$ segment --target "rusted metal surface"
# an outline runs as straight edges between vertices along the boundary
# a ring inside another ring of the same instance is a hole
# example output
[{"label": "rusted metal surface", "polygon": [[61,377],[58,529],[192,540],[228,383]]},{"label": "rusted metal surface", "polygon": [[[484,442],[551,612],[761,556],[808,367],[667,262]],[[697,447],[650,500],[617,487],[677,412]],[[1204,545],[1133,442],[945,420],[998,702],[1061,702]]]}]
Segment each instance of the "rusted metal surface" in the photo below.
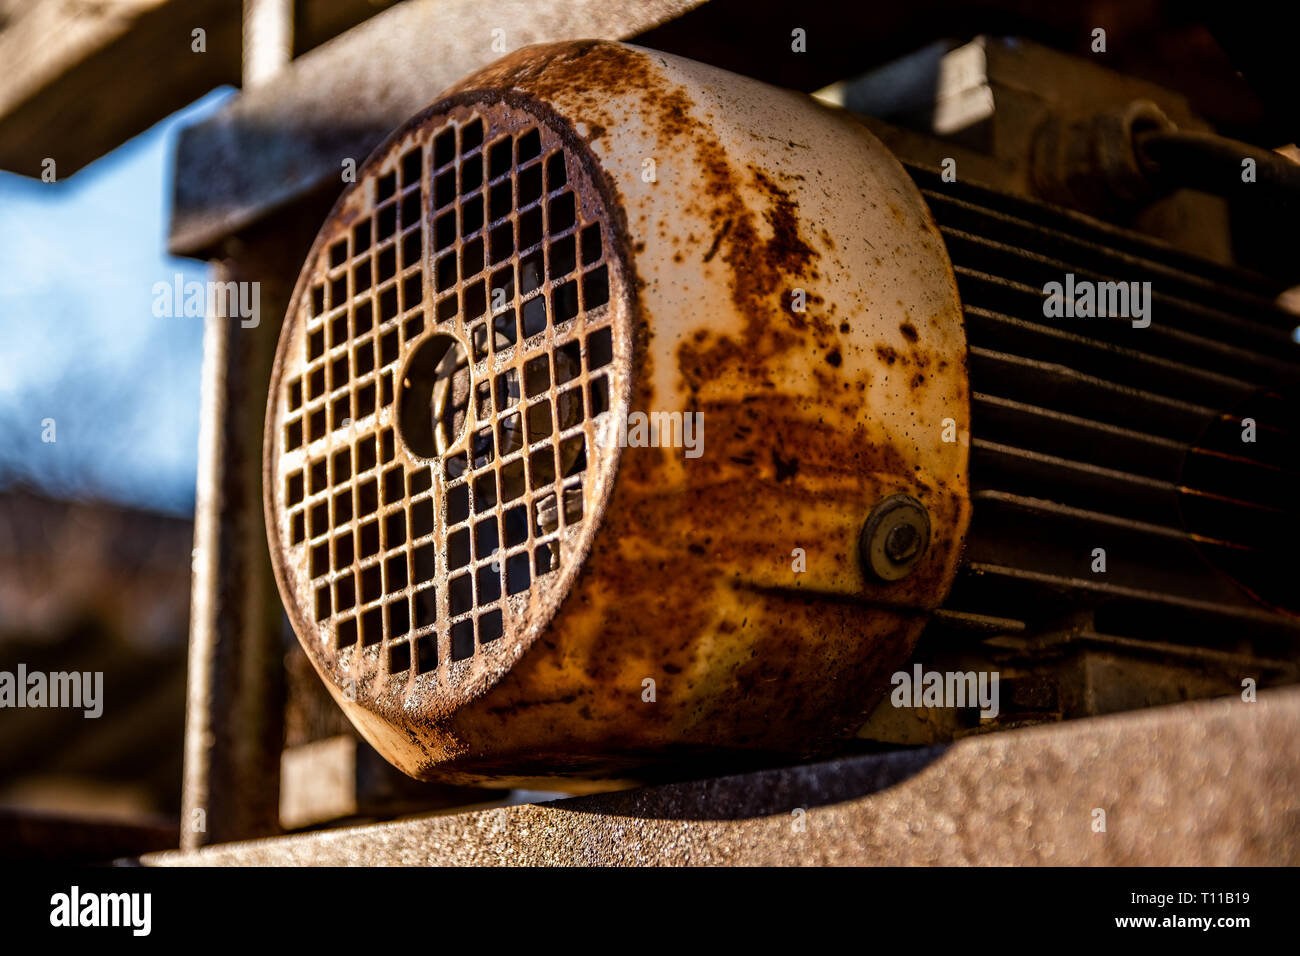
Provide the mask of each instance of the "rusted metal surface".
[{"label": "rusted metal surface", "polygon": [[[581,562],[611,474],[597,451],[611,401],[626,401],[629,328],[621,263],[611,252],[612,225],[581,158],[565,148],[561,132],[520,109],[469,102],[420,119],[395,136],[332,215],[315,248],[282,348],[268,437],[268,500],[278,519],[275,534],[289,555],[280,574],[292,581],[304,645],[334,688],[398,718],[411,691],[422,685],[440,698],[427,706],[451,709],[479,696],[519,655],[522,637],[549,619]],[[439,383],[435,368],[421,368],[424,353],[440,345],[459,366]]]},{"label": "rusted metal surface", "polygon": [[1235,697],[974,738],[943,748],[899,752],[582,798],[208,848],[196,853],[161,853],[143,859],[150,865],[1142,865],[1294,865],[1300,862],[1300,769],[1292,745],[1300,731],[1300,690],[1266,692],[1252,705]]},{"label": "rusted metal surface", "polygon": [[523,0],[408,0],[380,13],[331,42],[296,59],[291,68],[254,90],[247,90],[216,115],[183,131],[178,145],[169,249],[179,255],[206,254],[218,241],[325,184],[341,187],[344,159],[359,164],[392,131],[450,85],[509,50],[534,43],[582,37],[627,38],[701,5],[705,0],[553,0],[544,4]]},{"label": "rusted metal surface", "polygon": [[[265,436],[267,525],[281,591],[302,644],[339,702],[375,747],[412,775],[453,780],[609,777],[703,753],[813,753],[850,729],[883,689],[951,581],[967,519],[964,430],[944,441],[945,420],[967,421],[964,339],[953,276],[926,207],[898,163],[859,125],[802,97],[663,55],[591,40],[525,50],[466,80],[396,133],[375,155],[324,225],[299,281],[277,361]],[[905,581],[868,580],[857,556],[860,527],[876,503],[898,493],[917,499],[930,514],[930,543]],[[680,447],[619,447],[620,423],[662,413],[702,416],[701,458]],[[468,356],[464,373],[434,387],[421,350],[454,357],[453,339]],[[415,424],[402,393],[460,393]],[[421,437],[445,409],[451,416],[440,455]],[[527,534],[515,545],[506,511],[522,504]],[[549,381],[533,390],[528,368],[549,358]],[[545,249],[546,282],[530,278],[526,264]],[[533,408],[554,425],[533,436]],[[574,395],[574,420],[563,422],[566,393]],[[532,571],[513,584],[514,561]],[[539,234],[524,242],[534,212]],[[583,388],[559,394],[565,378]]]}]

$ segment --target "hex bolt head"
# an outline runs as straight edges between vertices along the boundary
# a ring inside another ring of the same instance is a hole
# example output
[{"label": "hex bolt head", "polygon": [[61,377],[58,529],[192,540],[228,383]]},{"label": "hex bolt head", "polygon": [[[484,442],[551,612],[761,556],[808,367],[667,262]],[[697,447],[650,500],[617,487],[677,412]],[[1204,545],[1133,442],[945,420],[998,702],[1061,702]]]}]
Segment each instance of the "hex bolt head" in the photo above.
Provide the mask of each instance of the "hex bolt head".
[{"label": "hex bolt head", "polygon": [[885,554],[895,564],[905,563],[919,551],[920,535],[915,526],[909,523],[905,523],[894,526],[888,533],[885,544]]},{"label": "hex bolt head", "polygon": [[912,496],[900,493],[887,497],[877,504],[863,525],[859,541],[859,549],[864,568],[869,577],[886,582],[898,581],[914,570],[928,549],[930,537],[930,523],[928,513],[923,505]]}]

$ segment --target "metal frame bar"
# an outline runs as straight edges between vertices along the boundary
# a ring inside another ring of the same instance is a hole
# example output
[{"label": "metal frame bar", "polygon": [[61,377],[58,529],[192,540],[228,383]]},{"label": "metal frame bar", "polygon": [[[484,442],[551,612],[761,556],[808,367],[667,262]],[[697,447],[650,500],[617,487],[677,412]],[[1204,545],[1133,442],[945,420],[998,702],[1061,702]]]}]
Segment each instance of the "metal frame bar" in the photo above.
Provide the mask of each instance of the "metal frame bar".
[{"label": "metal frame bar", "polygon": [[638,790],[253,841],[190,853],[170,852],[144,856],[149,865],[903,865],[1275,865],[1300,863],[1300,765],[1289,750],[1300,731],[1300,688],[1265,692],[1252,704],[1233,697],[965,738],[950,747],[897,752]]}]

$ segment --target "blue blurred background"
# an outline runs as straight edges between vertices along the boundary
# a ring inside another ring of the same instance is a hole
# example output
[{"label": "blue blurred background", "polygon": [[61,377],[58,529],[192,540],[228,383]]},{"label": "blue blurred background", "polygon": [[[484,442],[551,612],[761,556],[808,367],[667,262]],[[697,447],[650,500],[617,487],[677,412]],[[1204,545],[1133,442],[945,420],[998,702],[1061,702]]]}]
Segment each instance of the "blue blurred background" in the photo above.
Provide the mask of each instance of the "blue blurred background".
[{"label": "blue blurred background", "polygon": [[[205,264],[167,256],[165,246],[176,129],[214,111],[232,92],[220,89],[177,113],[65,181],[49,183],[0,172],[0,444],[0,487],[26,486],[47,496],[87,498],[176,514],[193,513],[203,319],[190,317],[155,318],[152,287],[182,272],[186,280],[206,280]],[[45,419],[55,420],[55,443],[42,441]]]}]

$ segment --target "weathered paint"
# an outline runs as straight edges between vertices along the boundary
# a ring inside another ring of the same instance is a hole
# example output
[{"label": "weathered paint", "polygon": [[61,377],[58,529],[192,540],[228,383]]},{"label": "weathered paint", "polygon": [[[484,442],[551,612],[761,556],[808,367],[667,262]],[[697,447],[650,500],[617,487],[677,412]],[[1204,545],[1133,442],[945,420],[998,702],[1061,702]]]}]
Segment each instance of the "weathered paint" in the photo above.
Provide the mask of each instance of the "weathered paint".
[{"label": "weathered paint", "polygon": [[[861,125],[806,98],[670,56],[611,43],[584,42],[523,49],[464,81],[424,115],[444,115],[451,106],[507,101],[572,130],[571,154],[585,154],[611,225],[624,285],[615,351],[630,380],[613,411],[703,412],[704,455],[693,460],[670,448],[601,449],[608,497],[587,503],[600,520],[579,554],[566,556],[565,589],[507,626],[506,651],[456,690],[424,679],[344,707],[380,751],[413,775],[458,780],[645,775],[649,767],[702,756],[817,753],[850,729],[874,704],[952,582],[969,516],[967,473],[969,403],[961,310],[947,254],[920,195],[894,158]],[[856,556],[857,534],[874,504],[898,492],[923,502],[933,525],[930,548],[912,575],[890,585],[867,580]],[[943,420],[955,421],[958,441],[943,442]],[[796,547],[806,552],[806,572],[791,568]],[[806,312],[791,309],[795,289],[806,292]],[[657,683],[654,703],[641,699],[647,677]],[[306,647],[313,628],[298,628]]]}]

